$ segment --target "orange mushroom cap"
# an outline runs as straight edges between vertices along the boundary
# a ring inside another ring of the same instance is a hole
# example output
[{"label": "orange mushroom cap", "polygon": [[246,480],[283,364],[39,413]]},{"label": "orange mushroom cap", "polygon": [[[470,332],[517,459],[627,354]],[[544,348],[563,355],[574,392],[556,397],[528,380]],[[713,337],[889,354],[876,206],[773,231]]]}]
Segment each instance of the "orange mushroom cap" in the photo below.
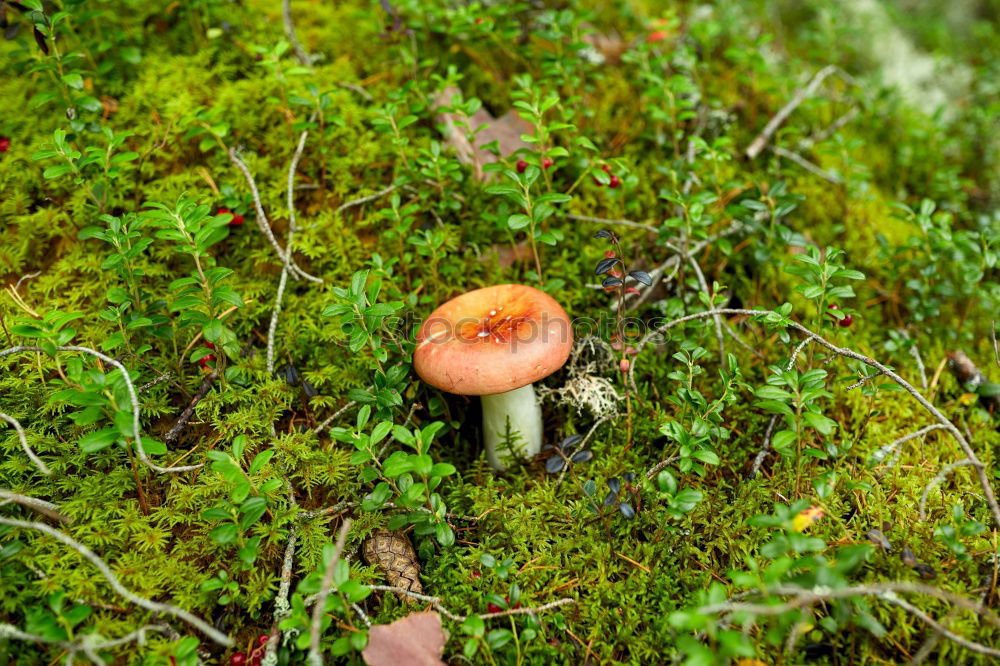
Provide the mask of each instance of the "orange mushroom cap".
[{"label": "orange mushroom cap", "polygon": [[417,346],[413,356],[414,368],[425,382],[444,391],[465,395],[491,395],[511,391],[546,377],[563,366],[569,355],[573,340],[572,328],[566,312],[551,296],[527,285],[507,284],[473,290],[450,300],[438,307],[422,325],[417,337]]}]

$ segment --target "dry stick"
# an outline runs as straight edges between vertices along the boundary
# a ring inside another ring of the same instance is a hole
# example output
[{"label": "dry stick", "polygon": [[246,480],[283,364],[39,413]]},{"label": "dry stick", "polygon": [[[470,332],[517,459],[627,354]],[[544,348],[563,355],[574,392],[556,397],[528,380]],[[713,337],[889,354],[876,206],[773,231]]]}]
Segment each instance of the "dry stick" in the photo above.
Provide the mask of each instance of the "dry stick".
[{"label": "dry stick", "polygon": [[945,428],[943,425],[938,423],[929,425],[899,438],[888,444],[881,447],[872,454],[872,460],[877,464],[881,462],[901,444],[906,442],[923,436],[932,431]]},{"label": "dry stick", "polygon": [[[673,279],[679,269],[681,256],[677,254],[669,258],[649,272],[653,283],[636,296],[630,294],[626,296],[627,309],[632,309],[642,304],[662,280],[669,282]],[[738,222],[733,222],[724,230],[697,243],[687,251],[694,256],[706,247],[720,238],[742,231],[743,225]],[[673,272],[670,276],[664,277],[666,271],[672,268]],[[631,296],[632,302],[628,302]]]},{"label": "dry stick", "polygon": [[37,530],[54,538],[68,546],[90,561],[104,577],[115,592],[132,603],[153,612],[168,614],[186,622],[199,630],[214,641],[225,646],[230,646],[234,643],[229,637],[217,630],[208,623],[184,609],[168,604],[153,601],[137,595],[122,585],[108,565],[91,550],[64,533],[43,523],[15,520],[0,516],[0,524],[26,529]]},{"label": "dry stick", "polygon": [[[385,591],[403,594],[424,602],[430,603],[439,612],[456,622],[464,622],[468,617],[451,612],[444,606],[441,598],[413,592],[404,588],[385,585],[368,585],[372,591]],[[577,602],[571,598],[563,598],[538,607],[530,608],[517,608],[491,613],[484,613],[476,615],[481,619],[490,619],[514,615],[533,614]]]},{"label": "dry stick", "polygon": [[[286,239],[286,245],[289,249],[293,246],[294,236],[297,229],[294,201],[294,182],[296,170],[302,155],[308,135],[308,129],[301,133],[296,150],[290,163],[287,178],[287,205],[289,213],[289,229]],[[274,367],[274,339],[281,310],[289,269],[287,263],[282,269],[268,330],[266,357],[266,368],[269,376],[273,374]],[[286,22],[286,31],[291,27],[290,17]],[[283,0],[286,10],[289,4],[289,0]]]},{"label": "dry stick", "polygon": [[665,467],[678,459],[677,455],[660,461],[645,473],[645,477],[647,480],[651,480]]},{"label": "dry stick", "polygon": [[[974,467],[986,500],[996,524],[1000,527],[1000,505],[997,501],[985,467],[965,437],[954,424],[913,386],[891,369],[876,360],[849,349],[838,347],[797,322],[789,321],[788,326],[797,330],[835,354],[859,361],[882,372],[909,393],[955,438],[970,463]],[[636,353],[640,352],[652,337],[682,323],[717,315],[734,315],[751,316],[772,315],[783,318],[780,314],[767,310],[756,310],[721,308],[691,314],[666,323],[647,333],[636,346]],[[634,359],[629,369],[630,374],[634,372],[637,364]]]},{"label": "dry stick", "polygon": [[317,283],[323,283],[322,279],[304,272],[295,262],[291,255],[290,248],[286,252],[277,241],[269,224],[262,204],[257,186],[247,166],[238,156],[235,148],[230,148],[229,152],[230,160],[241,170],[249,184],[257,213],[257,220],[258,226],[267,238],[277,253],[279,258],[285,266],[292,274]]},{"label": "dry stick", "polygon": [[318,434],[323,431],[327,426],[344,412],[358,403],[355,401],[350,401],[316,427],[313,431]]},{"label": "dry stick", "polygon": [[349,208],[357,206],[378,199],[395,190],[397,186],[395,185],[390,185],[382,190],[373,194],[362,197],[346,202],[333,211],[335,215],[340,213]]},{"label": "dry stick", "polygon": [[768,123],[759,135],[754,139],[745,152],[746,156],[750,159],[754,159],[764,148],[770,139],[780,126],[795,109],[807,98],[813,95],[821,83],[829,76],[839,69],[834,65],[828,65],[819,71],[806,86],[800,88],[794,93],[792,98]]},{"label": "dry stick", "polygon": [[79,642],[62,641],[24,632],[9,624],[0,624],[0,639],[7,638],[29,642],[43,643],[57,646],[69,652],[68,661],[71,661],[76,652],[81,651],[85,653],[91,661],[101,666],[107,663],[96,653],[132,642],[137,642],[142,646],[145,642],[147,632],[154,631],[168,633],[169,629],[166,625],[146,625],[120,638],[102,642],[93,641],[99,634],[87,634]]},{"label": "dry stick", "polygon": [[310,626],[310,646],[307,661],[311,666],[321,666],[323,662],[319,648],[321,625],[326,600],[330,593],[333,582],[334,571],[342,553],[348,531],[352,522],[349,518],[344,520],[339,532],[332,557],[326,563],[326,568],[316,602],[313,608]]},{"label": "dry stick", "polygon": [[909,612],[924,622],[938,633],[964,648],[976,653],[1000,657],[1000,650],[988,647],[964,638],[954,633],[936,621],[920,609],[903,599],[890,595],[880,597],[888,602],[898,606]]},{"label": "dry stick", "polygon": [[811,136],[799,141],[798,146],[800,150],[807,150],[817,143],[824,141],[859,115],[860,112],[858,106],[854,106],[839,117],[827,127]]},{"label": "dry stick", "polygon": [[609,224],[646,230],[652,233],[658,233],[658,228],[651,225],[624,219],[609,219],[573,214],[567,214],[566,218],[574,220],[589,222],[594,222],[602,224]]},{"label": "dry stick", "polygon": [[374,100],[371,94],[361,86],[350,82],[340,81],[336,85],[352,91],[358,94],[367,101],[370,102]]},{"label": "dry stick", "polygon": [[17,493],[4,489],[0,489],[0,498],[17,503],[53,519],[67,524],[72,522],[72,519],[60,513],[56,505],[46,501]]},{"label": "dry stick", "polygon": [[291,14],[290,0],[283,0],[282,5],[282,11],[285,34],[294,51],[296,57],[302,65],[309,66],[313,65],[314,57],[308,54],[297,38]]},{"label": "dry stick", "polygon": [[274,625],[265,650],[265,659],[276,652],[281,634],[278,626],[279,622],[290,614],[290,608],[288,600],[290,590],[295,548],[297,537],[297,530],[293,527],[290,532],[289,538],[284,555],[278,594],[275,600]]},{"label": "dry stick", "polygon": [[769,149],[777,155],[790,160],[817,176],[837,185],[843,184],[843,180],[838,176],[830,172],[823,169],[814,163],[808,160],[797,153],[778,146],[770,146]]},{"label": "dry stick", "polygon": [[930,492],[938,485],[944,482],[952,471],[964,466],[975,465],[972,460],[966,458],[946,465],[925,487],[922,493],[919,505],[919,517],[921,521],[926,521],[926,505]]},{"label": "dry stick", "polygon": [[172,374],[170,371],[167,371],[157,377],[151,381],[139,387],[137,391],[141,393],[171,378]]},{"label": "dry stick", "polygon": [[[201,468],[203,464],[182,467],[166,468],[155,464],[148,458],[142,443],[140,424],[140,414],[137,393],[127,370],[120,362],[90,348],[78,346],[57,346],[55,351],[65,351],[80,352],[90,354],[115,367],[120,371],[125,382],[131,404],[133,416],[133,438],[137,453],[141,461],[149,468],[160,473],[178,473],[190,471]],[[0,351],[0,358],[16,353],[25,352],[49,352],[41,347],[27,346],[15,346]]]},{"label": "dry stick", "polygon": [[164,442],[168,444],[174,444],[193,415],[197,404],[207,395],[218,375],[217,370],[212,370],[203,380],[198,390],[188,405],[180,415],[177,420],[164,437]]},{"label": "dry stick", "polygon": [[47,475],[51,475],[51,471],[29,446],[26,435],[22,427],[18,421],[5,413],[0,412],[0,419],[10,424],[15,430],[20,441],[22,448],[28,457],[43,474]]}]

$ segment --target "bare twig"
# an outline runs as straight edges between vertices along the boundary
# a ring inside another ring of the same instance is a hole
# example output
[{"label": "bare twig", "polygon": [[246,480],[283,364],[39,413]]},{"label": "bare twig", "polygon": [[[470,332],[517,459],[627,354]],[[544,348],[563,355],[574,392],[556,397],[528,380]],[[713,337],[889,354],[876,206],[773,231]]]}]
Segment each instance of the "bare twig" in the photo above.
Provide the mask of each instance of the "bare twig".
[{"label": "bare twig", "polygon": [[845,390],[850,391],[854,389],[858,388],[862,386],[869,381],[884,374],[880,371],[863,376],[859,381],[846,387]]},{"label": "bare twig", "polygon": [[932,431],[945,428],[942,424],[938,423],[926,426],[916,431],[901,437],[888,444],[881,447],[872,454],[871,460],[876,464],[880,463],[901,444],[906,442],[923,436]]},{"label": "bare twig", "polygon": [[[414,592],[404,588],[385,585],[368,585],[372,591],[387,591],[405,595],[430,604],[438,611],[447,617],[457,622],[463,622],[467,617],[454,613],[444,606],[441,598]],[[490,619],[515,615],[534,614],[569,604],[576,603],[576,599],[568,598],[563,598],[538,607],[530,608],[515,608],[492,613],[477,614],[480,619]]]},{"label": "bare twig", "polygon": [[352,91],[360,95],[366,101],[370,102],[374,100],[371,94],[365,89],[359,85],[345,81],[338,81],[336,85]]},{"label": "bare twig", "polygon": [[834,184],[842,184],[843,180],[838,176],[824,169],[795,152],[786,149],[779,146],[769,146],[770,150],[779,156],[787,159],[795,163],[815,175]]},{"label": "bare twig", "polygon": [[[180,415],[177,420],[164,437],[164,442],[168,444],[174,444],[193,415],[197,404],[207,395],[218,375],[217,370],[212,370],[203,380],[198,390],[187,406]],[[170,471],[175,471],[180,468],[176,468]]]},{"label": "bare twig", "polygon": [[[118,361],[106,355],[86,347],[76,346],[60,346],[55,348],[56,351],[63,351],[80,352],[90,354],[113,366],[120,371],[128,392],[133,414],[133,439],[138,457],[149,468],[160,473],[177,473],[195,470],[201,468],[202,464],[180,467],[166,468],[155,464],[148,458],[142,443],[140,424],[140,410],[136,391],[129,374],[125,367]],[[0,351],[0,358],[12,354],[24,352],[46,352],[44,348],[31,346],[15,346]]]},{"label": "bare twig", "polygon": [[347,410],[357,404],[356,401],[350,401],[325,420],[314,429],[315,433],[319,434],[332,422]]},{"label": "bare twig", "polygon": [[314,61],[314,56],[309,55],[297,38],[291,14],[291,4],[290,0],[283,0],[282,5],[282,13],[285,33],[288,40],[292,47],[296,57],[303,66],[311,66]]},{"label": "bare twig", "polygon": [[129,602],[153,612],[171,615],[191,625],[219,644],[230,647],[233,643],[230,638],[217,630],[208,623],[184,609],[168,604],[153,601],[140,596],[123,586],[107,564],[91,550],[64,533],[43,523],[16,520],[0,516],[0,524],[39,531],[58,540],[74,550],[92,563],[104,577],[115,592]]},{"label": "bare twig", "polygon": [[281,634],[279,627],[279,622],[290,614],[290,605],[288,599],[290,591],[297,534],[295,527],[291,528],[284,555],[278,593],[275,600],[274,622],[270,636],[265,649],[265,659],[276,652]]},{"label": "bare twig", "polygon": [[58,507],[54,504],[43,500],[2,489],[0,489],[0,498],[14,502],[31,509],[48,517],[67,524],[72,522],[72,519],[59,512]]},{"label": "bare twig", "polygon": [[[997,502],[985,465],[978,457],[969,442],[959,429],[936,407],[930,402],[914,387],[894,371],[878,361],[847,348],[838,347],[797,322],[788,320],[774,311],[760,310],[720,308],[691,314],[666,323],[652,330],[644,336],[635,347],[638,354],[654,337],[669,329],[686,322],[721,315],[735,315],[751,317],[770,316],[785,322],[787,326],[807,335],[818,344],[837,355],[859,361],[880,371],[910,394],[925,409],[952,435],[975,470],[986,501],[989,507],[996,525],[1000,526],[1000,506]],[[637,357],[630,365],[629,372],[634,374]]]},{"label": "bare twig", "polygon": [[795,91],[790,101],[775,114],[762,131],[753,141],[744,153],[750,159],[754,159],[762,151],[776,131],[792,112],[806,99],[814,94],[823,81],[832,74],[839,71],[836,65],[828,65],[822,69],[804,86]]},{"label": "bare twig", "polygon": [[351,523],[351,519],[345,519],[339,531],[334,550],[330,558],[326,563],[326,567],[316,602],[313,608],[310,626],[310,647],[307,659],[310,666],[321,666],[323,662],[319,647],[322,619],[325,609],[326,600],[330,593],[336,566],[340,559]]},{"label": "bare twig", "polygon": [[21,425],[17,420],[5,413],[0,412],[0,419],[10,424],[15,430],[23,450],[28,457],[37,468],[45,475],[51,475],[51,471],[29,446],[26,435]]},{"label": "bare twig", "polygon": [[926,521],[926,505],[930,492],[937,486],[945,481],[950,473],[959,468],[965,466],[973,465],[974,464],[970,459],[966,458],[949,464],[942,468],[940,472],[925,486],[920,499],[919,508],[919,516],[921,521]]},{"label": "bare twig", "polygon": [[242,172],[250,187],[256,210],[258,226],[267,238],[277,253],[279,258],[285,266],[292,274],[317,283],[323,283],[322,279],[311,275],[303,271],[295,262],[291,255],[291,248],[283,249],[277,241],[267,219],[256,183],[246,164],[239,157],[235,148],[230,148],[229,153],[230,159]]},{"label": "bare twig", "polygon": [[163,382],[168,380],[172,377],[172,373],[169,371],[163,373],[154,379],[141,386],[137,390],[137,392],[141,393]]},{"label": "bare twig", "polygon": [[106,662],[96,653],[136,641],[140,645],[144,645],[147,632],[157,632],[168,633],[169,628],[165,625],[146,625],[120,638],[104,641],[96,641],[98,634],[85,634],[79,641],[73,642],[48,638],[43,636],[24,632],[9,624],[0,624],[0,639],[6,638],[28,642],[42,643],[56,646],[69,652],[67,660],[71,662],[76,652],[84,652],[90,660],[99,666],[105,666]]},{"label": "bare twig", "polygon": [[342,204],[334,211],[336,215],[350,208],[378,199],[395,190],[397,186],[393,184],[375,193],[351,200]]}]

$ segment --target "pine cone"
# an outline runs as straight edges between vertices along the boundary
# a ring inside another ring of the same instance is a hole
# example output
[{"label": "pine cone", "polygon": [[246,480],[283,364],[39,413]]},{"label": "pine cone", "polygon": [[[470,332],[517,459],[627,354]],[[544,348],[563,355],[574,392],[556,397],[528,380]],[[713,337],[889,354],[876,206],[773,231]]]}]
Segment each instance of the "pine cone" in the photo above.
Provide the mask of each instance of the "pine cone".
[{"label": "pine cone", "polygon": [[[376,566],[387,579],[390,585],[418,593],[422,593],[422,587],[419,577],[420,567],[414,548],[405,533],[401,531],[378,530],[365,540],[362,547],[363,557],[368,564]],[[416,599],[401,593],[396,593],[401,600],[407,603],[415,603]]]}]

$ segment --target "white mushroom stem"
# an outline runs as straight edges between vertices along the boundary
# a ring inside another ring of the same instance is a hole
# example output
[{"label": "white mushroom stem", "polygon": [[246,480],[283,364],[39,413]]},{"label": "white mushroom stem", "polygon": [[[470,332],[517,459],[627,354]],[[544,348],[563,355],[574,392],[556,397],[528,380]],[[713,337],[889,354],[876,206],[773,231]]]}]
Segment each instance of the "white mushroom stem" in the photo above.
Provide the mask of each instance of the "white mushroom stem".
[{"label": "white mushroom stem", "polygon": [[532,384],[528,384],[520,388],[504,393],[482,396],[483,426],[487,458],[491,467],[499,471],[506,470],[506,462],[516,457],[531,458],[540,452],[542,441],[542,414]]}]

